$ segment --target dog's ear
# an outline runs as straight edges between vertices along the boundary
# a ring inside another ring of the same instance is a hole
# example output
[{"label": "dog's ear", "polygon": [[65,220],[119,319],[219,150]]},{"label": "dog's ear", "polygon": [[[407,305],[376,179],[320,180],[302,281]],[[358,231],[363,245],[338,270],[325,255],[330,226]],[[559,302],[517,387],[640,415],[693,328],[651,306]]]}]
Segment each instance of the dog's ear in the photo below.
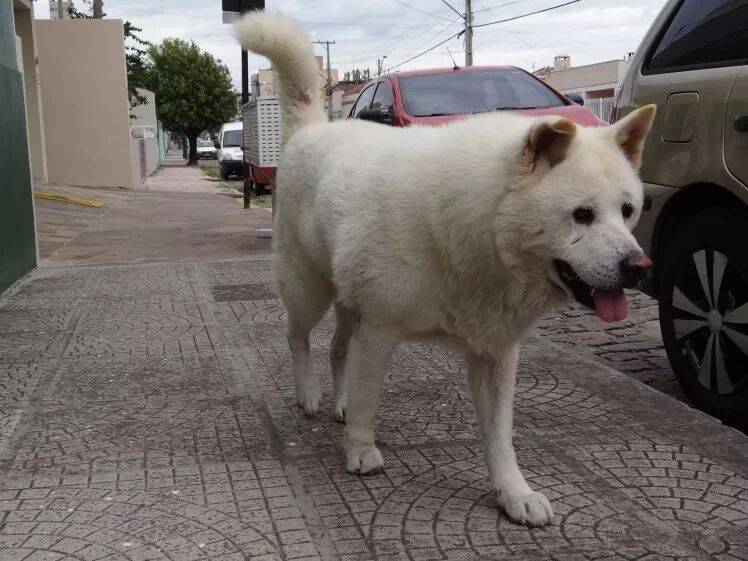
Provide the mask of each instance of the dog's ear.
[{"label": "dog's ear", "polygon": [[656,106],[652,104],[642,107],[632,112],[624,118],[610,127],[614,135],[615,141],[622,150],[627,158],[637,170],[640,165],[644,141],[652,125],[656,111]]},{"label": "dog's ear", "polygon": [[555,120],[545,120],[535,123],[527,134],[522,155],[524,163],[528,168],[528,173],[533,173],[541,163],[545,163],[550,169],[565,159],[569,148],[577,130],[575,123],[567,118],[559,118]]}]

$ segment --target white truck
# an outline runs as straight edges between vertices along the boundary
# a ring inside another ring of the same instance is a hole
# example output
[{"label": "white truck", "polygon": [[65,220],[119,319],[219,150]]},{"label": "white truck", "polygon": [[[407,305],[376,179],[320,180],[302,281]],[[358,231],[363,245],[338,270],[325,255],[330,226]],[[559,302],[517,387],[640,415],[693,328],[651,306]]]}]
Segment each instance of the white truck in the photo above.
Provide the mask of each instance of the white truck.
[{"label": "white truck", "polygon": [[254,189],[256,194],[260,195],[271,189],[281,152],[281,111],[278,96],[259,96],[252,99],[243,106],[244,136],[244,158],[246,187]]},{"label": "white truck", "polygon": [[242,173],[242,159],[243,124],[240,120],[223,124],[221,128],[215,145],[216,149],[216,153],[221,179],[228,179],[231,174],[241,177]]}]

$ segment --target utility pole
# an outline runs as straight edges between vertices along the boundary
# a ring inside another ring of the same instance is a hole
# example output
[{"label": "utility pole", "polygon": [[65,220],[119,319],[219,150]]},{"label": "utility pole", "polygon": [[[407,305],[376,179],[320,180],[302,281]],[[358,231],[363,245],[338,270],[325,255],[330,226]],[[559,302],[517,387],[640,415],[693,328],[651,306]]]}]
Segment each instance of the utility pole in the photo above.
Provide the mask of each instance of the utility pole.
[{"label": "utility pole", "polygon": [[64,5],[63,0],[57,0],[57,10],[58,18],[59,20],[63,20],[65,16],[64,13]]},{"label": "utility pole", "polygon": [[335,41],[316,41],[313,43],[327,46],[326,47],[327,71],[327,84],[326,91],[328,98],[328,116],[329,122],[333,120],[332,94],[331,71],[330,45],[335,43]]},{"label": "utility pole", "polygon": [[472,0],[465,0],[465,16],[464,14],[465,22],[465,66],[468,67],[473,65],[473,23]]},{"label": "utility pole", "polygon": [[98,19],[102,19],[103,17],[103,0],[93,0],[93,18]]},{"label": "utility pole", "polygon": [[381,77],[381,71],[382,73],[384,59],[388,58],[385,54],[382,58],[378,59],[377,60],[377,75]]}]

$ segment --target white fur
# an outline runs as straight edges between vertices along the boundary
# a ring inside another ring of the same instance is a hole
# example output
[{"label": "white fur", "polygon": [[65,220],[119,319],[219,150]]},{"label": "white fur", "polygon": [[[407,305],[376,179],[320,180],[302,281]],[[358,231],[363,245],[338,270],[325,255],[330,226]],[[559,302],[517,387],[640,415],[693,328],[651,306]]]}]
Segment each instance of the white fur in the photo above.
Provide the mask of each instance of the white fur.
[{"label": "white fur", "polygon": [[[629,231],[637,221],[643,193],[633,164],[653,111],[633,116],[617,127],[585,129],[559,118],[533,118],[505,113],[474,118],[437,128],[396,128],[354,120],[328,124],[316,101],[306,105],[298,92],[315,94],[316,70],[306,34],[290,19],[278,14],[259,13],[245,17],[237,26],[242,45],[271,58],[283,94],[286,143],[277,176],[274,273],[275,286],[288,311],[288,339],[292,354],[298,401],[309,416],[318,412],[322,388],[311,366],[308,334],[334,300],[338,326],[331,354],[335,391],[335,415],[346,420],[344,446],[348,471],[369,474],[382,468],[382,457],[374,442],[374,425],[385,369],[392,350],[400,341],[416,339],[440,342],[463,353],[467,361],[469,385],[484,437],[486,461],[501,506],[513,521],[535,526],[550,523],[553,514],[547,498],[531,490],[519,471],[512,446],[512,404],[519,345],[539,317],[570,299],[552,267],[553,259],[566,259],[591,286],[614,287],[621,257],[639,248]],[[551,134],[557,165],[529,140],[557,125],[567,132]],[[594,205],[600,219],[590,226],[577,225],[570,216],[578,205]],[[623,202],[630,202],[636,211],[629,221],[620,217]],[[626,140],[635,147],[628,160],[620,148]]]}]

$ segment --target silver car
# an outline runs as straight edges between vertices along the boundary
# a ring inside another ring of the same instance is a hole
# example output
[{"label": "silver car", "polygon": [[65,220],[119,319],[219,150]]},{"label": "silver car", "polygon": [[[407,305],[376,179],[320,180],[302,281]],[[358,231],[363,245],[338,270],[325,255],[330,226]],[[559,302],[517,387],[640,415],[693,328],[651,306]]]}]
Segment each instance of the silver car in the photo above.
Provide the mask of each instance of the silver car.
[{"label": "silver car", "polygon": [[673,370],[694,404],[731,424],[748,428],[748,0],[670,0],[660,13],[634,57],[617,97],[617,119],[640,105],[655,103],[659,111],[645,147],[641,175],[648,195],[637,235],[656,263],[645,290],[658,297],[663,339]]}]

